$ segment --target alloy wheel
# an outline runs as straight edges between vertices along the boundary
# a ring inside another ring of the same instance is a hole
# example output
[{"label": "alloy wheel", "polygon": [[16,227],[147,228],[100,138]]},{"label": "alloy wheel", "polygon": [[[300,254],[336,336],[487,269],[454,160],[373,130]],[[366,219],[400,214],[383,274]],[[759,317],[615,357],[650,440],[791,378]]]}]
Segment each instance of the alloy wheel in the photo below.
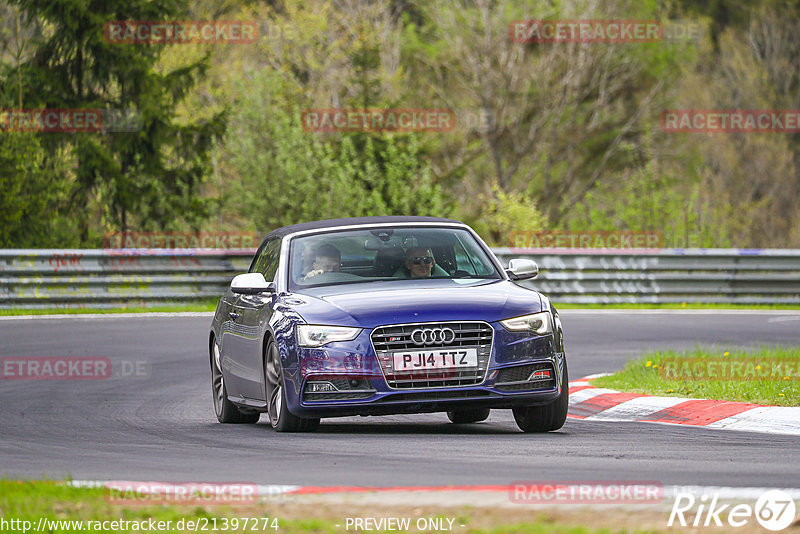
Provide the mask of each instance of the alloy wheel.
[{"label": "alloy wheel", "polygon": [[221,371],[220,360],[220,354],[219,349],[216,343],[213,343],[213,350],[212,375],[212,384],[214,396],[214,405],[216,414],[218,415],[222,412],[222,408],[224,399],[224,378]]},{"label": "alloy wheel", "polygon": [[278,349],[276,344],[272,343],[269,346],[269,353],[266,368],[266,374],[269,399],[269,403],[268,412],[271,425],[274,427],[278,425],[283,401],[282,396],[282,368]]}]

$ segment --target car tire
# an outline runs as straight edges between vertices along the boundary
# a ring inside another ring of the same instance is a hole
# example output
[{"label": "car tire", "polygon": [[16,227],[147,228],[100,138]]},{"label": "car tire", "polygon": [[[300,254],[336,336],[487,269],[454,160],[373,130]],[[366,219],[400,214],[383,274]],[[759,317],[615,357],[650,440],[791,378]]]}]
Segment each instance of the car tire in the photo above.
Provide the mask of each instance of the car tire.
[{"label": "car tire", "polygon": [[274,340],[270,339],[265,350],[265,364],[266,386],[269,419],[271,425],[276,432],[308,432],[316,430],[321,422],[318,418],[302,418],[293,414],[288,410],[284,382],[283,370],[277,345]]},{"label": "car tire", "polygon": [[210,357],[211,362],[212,384],[212,391],[215,413],[219,422],[229,424],[253,424],[258,422],[260,415],[258,412],[243,412],[234,404],[228,398],[227,391],[220,364],[220,354],[219,349],[216,343],[212,341],[212,353]]},{"label": "car tire", "polygon": [[565,360],[564,365],[564,372],[562,377],[561,394],[557,399],[546,405],[513,408],[513,415],[518,426],[523,432],[530,433],[540,433],[552,431],[560,429],[565,424],[569,403],[569,383],[567,366]]},{"label": "car tire", "polygon": [[486,420],[489,416],[490,412],[490,408],[476,408],[478,409],[456,410],[448,411],[447,415],[451,422],[455,424],[465,424],[481,422]]}]

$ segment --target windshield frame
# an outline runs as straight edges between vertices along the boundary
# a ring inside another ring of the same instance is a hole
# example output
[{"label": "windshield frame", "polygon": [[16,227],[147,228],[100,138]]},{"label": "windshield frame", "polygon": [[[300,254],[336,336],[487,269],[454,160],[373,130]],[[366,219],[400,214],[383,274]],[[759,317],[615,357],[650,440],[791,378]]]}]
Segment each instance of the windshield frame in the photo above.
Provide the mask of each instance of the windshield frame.
[{"label": "windshield frame", "polygon": [[[377,277],[373,280],[358,281],[350,284],[339,282],[302,286],[292,283],[290,272],[290,253],[295,239],[316,235],[346,232],[356,230],[369,230],[390,228],[449,229],[465,231],[472,237],[480,250],[486,255],[494,272],[488,275],[468,278],[478,280],[508,280],[508,276],[492,251],[474,230],[465,224],[427,222],[423,223],[415,222],[401,223],[370,224],[361,224],[340,226],[295,232],[284,237],[281,252],[278,286],[290,292],[301,292],[306,289],[325,287],[353,285],[358,286],[374,282],[387,282],[386,278]],[[444,280],[453,278],[439,276],[430,278],[434,280]],[[410,279],[394,278],[388,281],[401,281]]]}]

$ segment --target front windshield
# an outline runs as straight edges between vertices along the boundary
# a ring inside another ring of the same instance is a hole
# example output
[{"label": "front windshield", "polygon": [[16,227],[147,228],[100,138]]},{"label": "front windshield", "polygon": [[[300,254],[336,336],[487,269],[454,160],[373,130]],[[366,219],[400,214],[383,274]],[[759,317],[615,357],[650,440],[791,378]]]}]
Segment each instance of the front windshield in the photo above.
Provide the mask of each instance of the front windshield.
[{"label": "front windshield", "polygon": [[456,228],[381,227],[369,229],[330,232],[294,238],[290,244],[289,287],[291,291],[318,286],[418,279],[494,279],[501,278],[488,255],[468,231]]}]

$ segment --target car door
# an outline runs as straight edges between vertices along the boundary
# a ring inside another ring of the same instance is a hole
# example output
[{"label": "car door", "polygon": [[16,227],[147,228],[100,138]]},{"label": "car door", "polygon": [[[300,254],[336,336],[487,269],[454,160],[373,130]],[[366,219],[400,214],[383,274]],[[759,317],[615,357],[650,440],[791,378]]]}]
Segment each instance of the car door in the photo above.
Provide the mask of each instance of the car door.
[{"label": "car door", "polygon": [[220,325],[219,330],[220,365],[226,380],[227,395],[235,397],[241,396],[238,390],[239,381],[235,378],[237,363],[241,353],[241,346],[239,330],[237,319],[240,315],[240,311],[237,311],[236,304],[238,296],[228,288],[222,298],[217,311],[217,319]]},{"label": "car door", "polygon": [[[259,295],[239,295],[234,306],[239,334],[239,342],[237,347],[239,354],[237,376],[240,395],[248,399],[265,401],[263,367],[263,341],[272,313],[273,294],[266,293]],[[269,283],[275,281],[280,257],[281,239],[274,239],[267,242],[260,252],[250,272],[261,272]]]}]

